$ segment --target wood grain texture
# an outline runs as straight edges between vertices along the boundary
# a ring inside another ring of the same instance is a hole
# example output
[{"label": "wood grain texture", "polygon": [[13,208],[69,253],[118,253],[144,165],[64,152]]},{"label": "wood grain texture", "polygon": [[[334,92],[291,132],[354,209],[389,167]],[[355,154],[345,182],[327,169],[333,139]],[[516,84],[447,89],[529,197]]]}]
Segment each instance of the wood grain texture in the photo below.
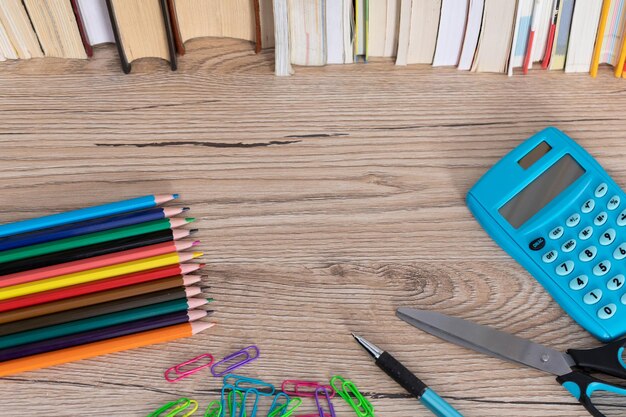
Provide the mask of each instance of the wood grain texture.
[{"label": "wood grain texture", "polygon": [[[389,350],[467,416],[587,416],[571,397],[548,375],[464,350],[419,332],[394,317],[398,305],[416,306],[474,320],[559,348],[597,346],[597,342],[568,318],[533,279],[493,243],[473,218],[463,202],[467,190],[495,162],[523,140],[549,124],[561,128],[588,149],[621,184],[626,184],[626,148],[624,144],[626,85],[604,69],[598,78],[542,71],[511,78],[421,66],[395,67],[390,60],[347,66],[297,69],[295,77],[274,78],[271,51],[256,55],[250,42],[203,39],[189,42],[177,73],[159,61],[138,61],[128,77],[121,73],[114,46],[99,46],[92,61],[38,60],[2,63],[0,67],[0,220],[6,222],[156,192],[179,192],[198,220],[207,266],[203,283],[215,301],[217,328],[188,340],[102,357],[0,380],[0,403],[15,415],[98,416],[141,416],[183,394],[197,399],[203,407],[217,397],[220,382],[204,373],[176,384],[168,384],[162,377],[164,369],[208,350],[219,357],[253,343],[260,345],[263,358],[241,371],[277,384],[288,378],[327,380],[337,373],[354,380],[372,400],[380,417],[427,416],[431,415],[385,376],[351,338],[350,331],[358,332]],[[337,400],[338,416],[350,416],[349,408]],[[310,401],[303,410],[314,411]],[[624,407],[611,415],[624,415]]]}]

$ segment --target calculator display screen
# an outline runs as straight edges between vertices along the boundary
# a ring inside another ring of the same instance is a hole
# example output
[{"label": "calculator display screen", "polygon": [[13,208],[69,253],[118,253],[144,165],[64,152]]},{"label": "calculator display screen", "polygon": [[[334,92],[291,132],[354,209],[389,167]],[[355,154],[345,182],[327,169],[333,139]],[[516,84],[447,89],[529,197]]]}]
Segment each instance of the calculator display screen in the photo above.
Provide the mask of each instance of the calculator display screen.
[{"label": "calculator display screen", "polygon": [[499,211],[502,216],[515,228],[518,228],[549,203],[570,185],[586,172],[570,155],[565,155],[553,165],[539,176],[514,197],[505,204]]}]

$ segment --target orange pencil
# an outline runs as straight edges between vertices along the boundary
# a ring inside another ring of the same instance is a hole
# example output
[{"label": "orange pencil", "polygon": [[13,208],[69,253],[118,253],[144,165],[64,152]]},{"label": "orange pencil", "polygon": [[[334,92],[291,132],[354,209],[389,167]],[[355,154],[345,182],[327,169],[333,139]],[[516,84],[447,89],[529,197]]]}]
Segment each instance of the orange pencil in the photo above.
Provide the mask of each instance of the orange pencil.
[{"label": "orange pencil", "polygon": [[103,355],[170,341],[191,336],[214,326],[214,323],[195,322],[181,324],[134,334],[73,347],[12,360],[0,363],[0,377],[5,377],[23,372],[35,370]]},{"label": "orange pencil", "polygon": [[618,63],[615,67],[615,72],[614,70],[615,77],[620,78],[621,78],[624,70],[624,66],[626,61],[626,32],[623,37],[621,50],[620,57]]},{"label": "orange pencil", "polygon": [[603,40],[605,32],[610,8],[611,4],[611,0],[604,0],[600,18],[592,60],[590,71],[590,75],[593,77],[596,77],[598,71],[601,53],[602,52]]}]

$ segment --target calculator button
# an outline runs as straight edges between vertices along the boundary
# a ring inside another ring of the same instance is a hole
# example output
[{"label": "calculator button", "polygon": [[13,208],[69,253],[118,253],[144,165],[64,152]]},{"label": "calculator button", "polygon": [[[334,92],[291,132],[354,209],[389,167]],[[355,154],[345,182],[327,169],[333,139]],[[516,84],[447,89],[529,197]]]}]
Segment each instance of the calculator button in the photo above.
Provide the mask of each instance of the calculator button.
[{"label": "calculator button", "polygon": [[612,291],[618,290],[619,289],[623,286],[626,279],[624,275],[622,274],[618,274],[609,280],[607,284],[607,288]]},{"label": "calculator button", "polygon": [[611,198],[607,204],[607,208],[610,210],[615,210],[619,206],[620,202],[621,201],[619,196],[616,195],[612,197]]},{"label": "calculator button", "polygon": [[558,256],[558,252],[555,250],[551,250],[543,255],[542,259],[544,263],[550,263],[554,262],[557,258]]},{"label": "calculator button", "polygon": [[626,305],[626,294],[622,295],[621,299],[621,303]]},{"label": "calculator button", "polygon": [[596,188],[595,193],[594,193],[597,198],[600,198],[605,196],[608,190],[608,187],[606,183],[602,183]]},{"label": "calculator button", "polygon": [[577,291],[582,289],[585,288],[588,282],[588,278],[587,275],[581,275],[572,279],[569,284],[569,287],[573,290]]},{"label": "calculator button", "polygon": [[595,202],[593,199],[589,199],[582,205],[581,210],[584,213],[590,213],[595,207]]},{"label": "calculator button", "polygon": [[599,302],[602,297],[602,291],[599,289],[594,289],[586,294],[583,298],[584,303],[590,305],[597,304],[595,303]]},{"label": "calculator button", "polygon": [[594,224],[597,226],[601,226],[605,224],[607,220],[608,216],[609,215],[605,212],[600,212],[594,219]]},{"label": "calculator button", "polygon": [[540,250],[544,248],[546,242],[545,238],[541,237],[539,237],[535,239],[529,244],[529,248],[534,251],[536,251]]},{"label": "calculator button", "polygon": [[604,320],[609,319],[614,315],[617,309],[617,307],[615,304],[611,303],[603,307],[599,310],[597,314],[599,318]]},{"label": "calculator button", "polygon": [[616,234],[615,230],[611,228],[602,233],[601,238],[600,236],[599,243],[603,246],[607,246],[614,242],[616,235]]},{"label": "calculator button", "polygon": [[557,239],[561,238],[563,235],[564,231],[563,227],[559,226],[557,227],[556,227],[549,233],[549,237],[554,240]]},{"label": "calculator button", "polygon": [[626,209],[624,209],[619,215],[617,219],[617,225],[620,226],[625,226],[626,224]]},{"label": "calculator button", "polygon": [[574,227],[578,225],[580,221],[581,218],[579,214],[577,213],[573,213],[566,221],[566,225],[569,227]]},{"label": "calculator button", "polygon": [[579,232],[579,238],[582,240],[586,240],[590,238],[593,234],[593,228],[589,226],[587,226]]},{"label": "calculator button", "polygon": [[575,249],[576,245],[577,245],[576,240],[572,239],[571,239],[567,241],[561,246],[561,250],[566,253],[570,252]]},{"label": "calculator button", "polygon": [[570,260],[567,260],[556,267],[556,271],[557,275],[564,276],[568,275],[573,272],[574,266],[574,262]]},{"label": "calculator button", "polygon": [[618,260],[624,259],[626,256],[626,243],[622,243],[617,247],[613,253],[613,257]]},{"label": "calculator button", "polygon": [[599,276],[603,276],[609,272],[611,268],[611,264],[609,260],[604,260],[597,264],[593,269],[593,271],[594,275]]},{"label": "calculator button", "polygon": [[592,260],[596,257],[597,253],[597,248],[594,246],[590,246],[582,251],[579,255],[579,259],[583,262],[588,262]]}]

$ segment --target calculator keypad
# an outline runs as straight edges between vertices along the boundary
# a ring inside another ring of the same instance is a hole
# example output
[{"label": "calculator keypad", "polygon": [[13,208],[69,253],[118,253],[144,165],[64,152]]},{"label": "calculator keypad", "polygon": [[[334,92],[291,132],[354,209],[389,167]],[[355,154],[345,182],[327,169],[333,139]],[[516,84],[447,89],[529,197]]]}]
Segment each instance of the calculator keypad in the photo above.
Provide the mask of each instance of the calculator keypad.
[{"label": "calculator keypad", "polygon": [[[566,212],[567,217],[555,219],[555,222],[532,237],[536,238],[530,245],[530,249],[536,252],[536,257],[540,258],[546,271],[552,275],[554,280],[590,309],[589,313],[596,316],[600,320],[607,320],[615,316],[619,309],[626,308],[626,238],[619,233],[626,235],[626,208],[621,205],[622,194],[618,194],[606,183],[596,183],[573,204],[577,210]],[[623,318],[621,312],[618,316]]]}]

